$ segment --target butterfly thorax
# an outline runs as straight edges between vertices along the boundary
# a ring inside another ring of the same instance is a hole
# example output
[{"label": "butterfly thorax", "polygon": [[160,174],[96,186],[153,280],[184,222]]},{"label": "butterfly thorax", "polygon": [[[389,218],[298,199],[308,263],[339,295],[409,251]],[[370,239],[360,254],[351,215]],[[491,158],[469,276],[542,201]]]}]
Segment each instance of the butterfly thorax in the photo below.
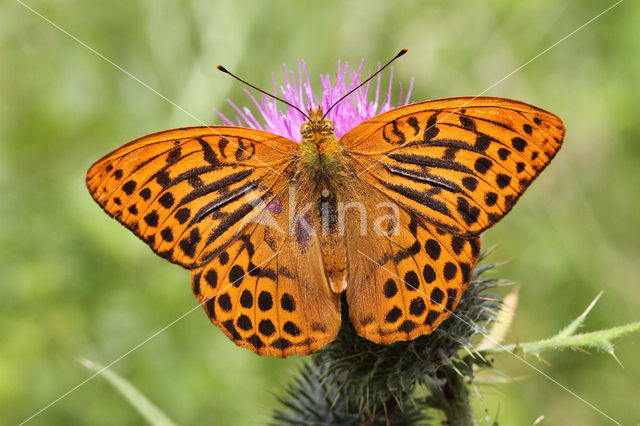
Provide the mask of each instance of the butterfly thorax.
[{"label": "butterfly thorax", "polygon": [[323,112],[321,107],[313,108],[309,111],[309,120],[302,123],[300,131],[302,138],[300,144],[299,153],[301,165],[313,178],[326,181],[330,181],[337,176],[342,168],[342,149],[340,144],[334,133],[334,126],[331,121],[323,117]]}]

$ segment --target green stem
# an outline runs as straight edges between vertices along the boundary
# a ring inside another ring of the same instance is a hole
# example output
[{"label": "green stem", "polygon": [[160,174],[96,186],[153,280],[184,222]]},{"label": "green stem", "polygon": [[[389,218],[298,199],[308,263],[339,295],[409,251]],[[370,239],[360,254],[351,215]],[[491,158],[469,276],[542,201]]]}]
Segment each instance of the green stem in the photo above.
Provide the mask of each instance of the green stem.
[{"label": "green stem", "polygon": [[613,349],[612,341],[623,336],[640,330],[640,322],[637,322],[609,329],[575,335],[568,336],[562,333],[547,339],[534,342],[520,343],[516,345],[513,344],[491,348],[482,351],[483,355],[506,352],[521,351],[520,353],[536,355],[548,350],[557,350],[576,347],[596,349],[612,353]]}]

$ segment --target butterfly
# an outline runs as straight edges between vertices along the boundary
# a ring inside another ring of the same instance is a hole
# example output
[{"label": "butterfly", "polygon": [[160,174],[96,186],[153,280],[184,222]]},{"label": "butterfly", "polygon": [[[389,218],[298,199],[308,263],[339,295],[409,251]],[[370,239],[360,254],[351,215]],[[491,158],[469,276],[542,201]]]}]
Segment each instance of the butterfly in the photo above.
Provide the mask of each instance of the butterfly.
[{"label": "butterfly", "polygon": [[566,131],[558,116],[522,102],[494,97],[456,97],[422,102],[399,107],[362,122],[338,139],[321,108],[312,108],[301,128],[300,143],[260,130],[232,126],[188,127],[157,132],[132,141],[99,159],[87,172],[86,183],[93,198],[108,213],[148,244],[156,254],[191,271],[191,289],[213,323],[238,345],[261,355],[285,356],[311,354],[336,338],[341,326],[341,309],[346,309],[357,334],[379,345],[411,340],[432,332],[454,312],[480,254],[479,235],[505,216],[527,188],[557,154]]}]

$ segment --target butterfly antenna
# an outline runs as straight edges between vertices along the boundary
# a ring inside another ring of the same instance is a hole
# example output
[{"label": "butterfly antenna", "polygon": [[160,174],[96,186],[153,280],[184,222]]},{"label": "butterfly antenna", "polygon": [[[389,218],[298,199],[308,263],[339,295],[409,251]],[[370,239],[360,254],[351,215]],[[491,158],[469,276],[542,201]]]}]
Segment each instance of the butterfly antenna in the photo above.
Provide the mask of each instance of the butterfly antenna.
[{"label": "butterfly antenna", "polygon": [[403,49],[376,72],[359,85],[347,93],[343,96],[337,101],[324,113],[323,118],[327,116],[330,111],[339,103],[351,94],[368,82],[382,71],[398,58],[408,52],[407,48]]},{"label": "butterfly antenna", "polygon": [[217,65],[217,69],[229,75],[252,88],[264,94],[285,104],[293,108],[301,113],[305,117],[310,120],[307,114],[304,113],[301,109],[281,98],[267,92],[251,84],[235,75],[229,71],[221,65]]}]

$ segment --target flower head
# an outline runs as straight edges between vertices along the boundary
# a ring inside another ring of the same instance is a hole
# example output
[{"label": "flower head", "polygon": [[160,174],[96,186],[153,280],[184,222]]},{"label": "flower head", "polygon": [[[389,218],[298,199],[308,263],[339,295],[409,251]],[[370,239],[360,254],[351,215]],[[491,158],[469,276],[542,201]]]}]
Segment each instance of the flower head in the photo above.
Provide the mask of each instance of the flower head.
[{"label": "flower head", "polygon": [[[348,64],[339,62],[334,82],[329,75],[320,75],[322,91],[320,99],[312,88],[306,64],[303,60],[298,60],[298,76],[283,64],[284,84],[279,87],[282,98],[304,111],[319,105],[326,111],[339,99],[371,75],[370,70],[366,77],[361,78],[364,58],[357,70],[352,70]],[[404,98],[400,82],[397,103],[393,103],[391,98],[393,78],[393,68],[391,68],[387,92],[381,94],[381,75],[378,75],[373,99],[370,100],[372,80],[343,100],[332,109],[326,117],[334,123],[335,135],[339,138],[352,128],[371,117],[409,103],[413,84],[412,80]],[[246,88],[245,92],[263,119],[259,121],[249,107],[239,107],[229,99],[228,101],[237,114],[234,122],[216,110],[225,125],[243,126],[266,131],[283,136],[295,141],[300,141],[300,125],[306,120],[304,116],[294,109],[285,105],[286,110],[281,110],[282,104],[264,94],[259,102]],[[273,86],[273,93],[276,94],[277,90],[275,75],[272,74]]]}]

